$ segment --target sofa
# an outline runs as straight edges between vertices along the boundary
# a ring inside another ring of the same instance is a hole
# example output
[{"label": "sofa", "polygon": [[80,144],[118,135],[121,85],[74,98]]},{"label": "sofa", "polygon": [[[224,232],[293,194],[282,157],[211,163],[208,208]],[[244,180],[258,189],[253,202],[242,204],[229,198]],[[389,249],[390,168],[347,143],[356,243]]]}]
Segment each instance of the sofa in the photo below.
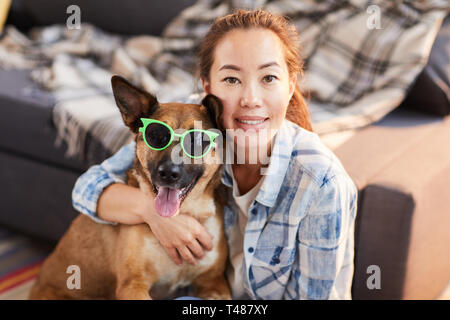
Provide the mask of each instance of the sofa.
[{"label": "sofa", "polygon": [[[359,199],[355,235],[355,271],[352,290],[353,299],[436,299],[450,280],[450,256],[448,252],[450,244],[450,189],[447,184],[450,179],[450,113],[449,94],[450,19],[447,17],[433,46],[428,64],[412,85],[406,98],[400,106],[381,120],[365,128],[354,130],[338,143],[330,145],[358,187]],[[55,146],[56,132],[52,119],[52,110],[56,102],[50,93],[39,88],[29,77],[30,70],[0,70],[0,172],[2,203],[0,225],[34,237],[38,241],[56,243],[78,213],[72,207],[71,192],[76,180],[91,165],[85,160],[65,157],[66,145]],[[83,19],[107,31],[124,34],[148,34],[159,35],[165,24],[180,11],[195,1],[156,0],[150,5],[137,1],[107,1],[112,13],[107,15],[104,10],[106,1],[57,1],[40,0],[36,1],[13,1],[7,22],[25,31],[34,26],[65,22],[65,8],[75,2],[83,8]],[[379,267],[380,287],[373,288],[368,283],[374,270],[372,266]],[[140,12],[147,12],[145,17],[135,17]],[[105,158],[97,158],[96,163],[100,162]]]}]

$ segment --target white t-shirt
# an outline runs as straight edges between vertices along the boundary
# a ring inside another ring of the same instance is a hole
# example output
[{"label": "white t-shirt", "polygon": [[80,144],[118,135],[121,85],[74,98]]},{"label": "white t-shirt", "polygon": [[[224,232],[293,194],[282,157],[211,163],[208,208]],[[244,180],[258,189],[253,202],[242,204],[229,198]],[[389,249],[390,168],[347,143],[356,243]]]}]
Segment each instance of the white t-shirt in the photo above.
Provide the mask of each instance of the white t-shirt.
[{"label": "white t-shirt", "polygon": [[243,285],[243,277],[242,279],[244,264],[244,259],[243,246],[245,230],[248,218],[248,212],[251,205],[257,195],[262,183],[264,175],[253,188],[244,195],[240,195],[238,186],[233,174],[232,166],[226,163],[226,169],[233,179],[233,197],[239,209],[239,213],[237,215],[239,230],[233,233],[233,238],[229,239],[229,255],[231,266],[227,270],[227,277],[231,288],[232,300],[247,300],[251,298],[247,294]]}]

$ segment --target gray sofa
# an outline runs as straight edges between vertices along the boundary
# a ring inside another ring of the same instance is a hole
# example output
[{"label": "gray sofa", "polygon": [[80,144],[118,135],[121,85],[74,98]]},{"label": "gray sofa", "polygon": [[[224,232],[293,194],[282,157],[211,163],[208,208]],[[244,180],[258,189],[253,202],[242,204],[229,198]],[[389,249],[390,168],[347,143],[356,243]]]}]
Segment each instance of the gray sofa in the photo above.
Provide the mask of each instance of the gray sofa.
[{"label": "gray sofa", "polygon": [[[448,250],[450,243],[450,189],[447,184],[450,179],[450,112],[448,84],[449,24],[447,19],[434,46],[428,66],[416,80],[404,104],[377,123],[358,131],[335,151],[359,189],[359,204],[356,227],[355,273],[352,291],[354,299],[435,299],[450,280],[450,256]],[[76,180],[91,164],[100,162],[109,155],[106,151],[99,156],[87,160],[69,159],[64,156],[66,146],[55,147],[56,132],[51,117],[54,100],[50,94],[40,89],[31,81],[27,70],[0,70],[0,170],[2,205],[0,225],[55,243],[63,234],[77,213],[71,206],[71,191]],[[135,34],[143,33],[158,34],[167,20],[194,1],[176,1],[168,0],[152,2],[148,20],[140,25],[136,20],[131,23],[123,17],[142,9],[144,2],[130,1],[122,11],[123,15],[113,15],[106,19],[105,4],[97,0],[95,6],[88,1],[59,1],[49,6],[42,5],[48,1],[14,1],[8,22],[25,29],[33,25],[60,23],[54,11],[63,10],[70,4],[78,4],[85,9],[87,19],[108,31]],[[381,289],[369,289],[367,285],[368,269],[372,265],[380,266],[381,274]],[[125,2],[113,1],[108,4],[116,8]],[[439,61],[447,59],[446,67]],[[436,68],[441,78],[436,79]],[[53,11],[41,10],[45,7]],[[160,18],[152,20],[152,15]]]}]

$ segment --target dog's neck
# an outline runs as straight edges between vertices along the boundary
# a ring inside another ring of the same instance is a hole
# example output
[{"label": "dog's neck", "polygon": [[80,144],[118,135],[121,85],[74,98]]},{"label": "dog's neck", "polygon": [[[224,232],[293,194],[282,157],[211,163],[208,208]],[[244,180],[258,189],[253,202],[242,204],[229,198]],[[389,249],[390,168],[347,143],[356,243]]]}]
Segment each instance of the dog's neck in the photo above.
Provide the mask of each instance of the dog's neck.
[{"label": "dog's neck", "polygon": [[190,202],[188,198],[182,203],[180,208],[179,213],[189,215],[197,219],[200,223],[204,223],[207,219],[214,215],[216,211],[216,206],[213,198],[208,196],[204,196],[199,199],[192,199]]}]

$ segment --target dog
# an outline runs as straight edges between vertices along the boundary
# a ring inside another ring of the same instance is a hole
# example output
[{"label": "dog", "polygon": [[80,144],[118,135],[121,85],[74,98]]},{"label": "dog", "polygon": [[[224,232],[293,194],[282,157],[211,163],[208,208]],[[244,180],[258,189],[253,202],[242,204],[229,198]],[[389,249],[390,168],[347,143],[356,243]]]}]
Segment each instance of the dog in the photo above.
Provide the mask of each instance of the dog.
[{"label": "dog", "polygon": [[[227,246],[224,233],[223,218],[223,203],[220,196],[222,165],[216,161],[203,161],[199,165],[192,158],[190,163],[175,164],[170,156],[175,143],[163,150],[155,150],[146,145],[147,133],[139,130],[142,126],[141,118],[151,118],[165,123],[174,129],[192,129],[195,121],[202,121],[202,128],[220,128],[221,102],[216,96],[209,95],[204,98],[201,105],[173,103],[160,104],[153,95],[133,85],[120,76],[113,76],[111,80],[115,100],[125,123],[135,135],[136,145],[136,155],[132,168],[127,171],[127,184],[139,188],[150,198],[154,200],[158,213],[164,216],[179,214],[191,215],[204,225],[214,237],[212,250],[205,252],[205,256],[195,265],[186,264],[177,265],[169,257],[147,224],[131,225],[109,225],[97,223],[82,213],[76,218],[48,258],[44,261],[37,280],[29,295],[29,299],[152,299],[149,293],[154,292],[161,297],[168,296],[181,286],[191,285],[195,288],[194,295],[204,299],[231,299],[229,287],[224,275],[227,256]],[[69,266],[79,266],[80,284],[79,288],[68,288],[68,280],[70,276],[67,272]],[[204,158],[213,157],[218,150],[211,149]],[[178,198],[170,200],[176,190]],[[160,200],[162,192],[167,199]]]}]

